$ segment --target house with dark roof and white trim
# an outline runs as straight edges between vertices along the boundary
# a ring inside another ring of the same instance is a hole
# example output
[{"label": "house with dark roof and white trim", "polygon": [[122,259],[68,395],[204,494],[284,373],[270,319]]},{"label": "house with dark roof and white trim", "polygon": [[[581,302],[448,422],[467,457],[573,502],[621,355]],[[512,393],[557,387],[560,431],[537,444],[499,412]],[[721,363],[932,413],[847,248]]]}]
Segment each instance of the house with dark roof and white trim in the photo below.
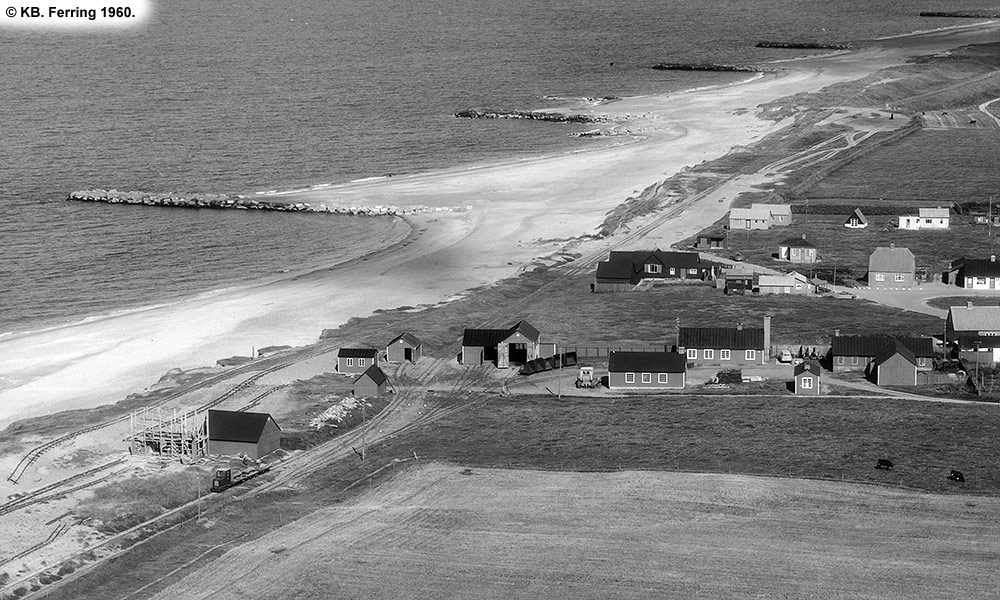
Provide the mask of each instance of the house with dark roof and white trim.
[{"label": "house with dark roof and white trim", "polygon": [[786,239],[779,244],[778,259],[788,261],[794,263],[803,263],[808,264],[817,262],[818,259],[816,246],[805,239],[805,233],[799,238],[794,237]]},{"label": "house with dark roof and white trim", "polygon": [[969,302],[964,306],[950,306],[946,322],[946,343],[957,349],[960,354],[969,353],[976,353],[968,357],[985,362],[989,362],[982,353],[989,353],[993,362],[1000,362],[1000,306],[977,306]]},{"label": "house with dark roof and white trim", "polygon": [[868,227],[868,221],[859,208],[855,208],[853,212],[848,217],[844,223],[844,227],[854,229],[860,229]]},{"label": "house with dark roof and white trim", "polygon": [[614,351],[609,354],[609,371],[608,388],[614,390],[636,390],[681,389],[685,388],[686,365],[685,355],[672,352],[640,352]]},{"label": "house with dark roof and white trim", "polygon": [[541,356],[541,334],[537,329],[525,321],[520,321],[511,327],[503,329],[465,329],[462,342],[461,360],[463,365],[478,365],[492,363],[499,368],[508,368],[513,365],[524,364]]},{"label": "house with dark roof and white trim", "polygon": [[947,272],[947,281],[960,287],[968,289],[1000,291],[1000,263],[995,255],[990,255],[990,258],[982,259],[964,257],[952,261]]},{"label": "house with dark roof and white trim", "polygon": [[697,252],[669,252],[656,249],[652,251],[611,251],[608,260],[599,262],[596,271],[596,282],[593,288],[595,292],[614,291],[630,291],[640,284],[690,279],[705,280],[713,275],[713,265],[703,261]]},{"label": "house with dark roof and white trim", "polygon": [[678,335],[678,352],[684,354],[689,367],[709,365],[740,367],[766,364],[769,360],[771,317],[765,316],[763,328],[745,328],[741,323],[735,327],[680,327]]},{"label": "house with dark roof and white trim", "polygon": [[401,362],[416,362],[420,357],[422,353],[422,342],[412,334],[407,332],[398,336],[389,342],[386,347],[386,361],[394,363]]},{"label": "house with dark roof and white trim", "polygon": [[379,351],[373,348],[340,348],[338,351],[336,368],[338,372],[348,374],[360,374],[367,370],[370,366],[379,364]]}]

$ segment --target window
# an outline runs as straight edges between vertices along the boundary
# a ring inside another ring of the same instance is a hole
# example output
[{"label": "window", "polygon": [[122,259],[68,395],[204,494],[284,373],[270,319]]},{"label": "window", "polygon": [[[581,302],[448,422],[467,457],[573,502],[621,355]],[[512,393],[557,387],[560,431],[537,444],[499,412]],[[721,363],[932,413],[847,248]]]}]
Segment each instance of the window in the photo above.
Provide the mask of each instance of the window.
[{"label": "window", "polygon": [[926,357],[918,357],[918,366],[922,366],[920,367],[926,366]]},{"label": "window", "polygon": [[856,217],[852,217],[850,220],[850,225],[853,227],[857,227],[857,226],[859,223],[858,219]]},{"label": "window", "polygon": [[646,264],[646,272],[652,274],[658,274],[662,272],[662,265],[658,264]]},{"label": "window", "polygon": [[668,383],[668,375],[665,373],[659,373],[658,376],[658,383],[659,383],[663,384]]},{"label": "window", "polygon": [[676,275],[676,268],[669,268],[669,275],[673,276]]},{"label": "window", "polygon": [[842,365],[846,364],[843,356],[838,356],[837,359],[837,364]]},{"label": "window", "polygon": [[721,349],[720,352],[720,359],[723,360],[730,360],[731,356],[731,351],[728,349]]},{"label": "window", "polygon": [[714,359],[714,349],[704,349],[703,354],[704,359]]},{"label": "window", "polygon": [[[973,283],[973,278],[967,276],[966,281],[966,287],[972,287]],[[977,283],[984,284],[985,284],[985,278],[977,278]]]},{"label": "window", "polygon": [[986,285],[986,277],[977,277],[976,280],[976,284],[979,285]]},{"label": "window", "polygon": [[635,383],[635,373],[625,373],[625,383]]},{"label": "window", "polygon": [[903,282],[904,280],[904,274],[900,273],[896,273],[898,274],[895,274],[895,281],[898,282]]},{"label": "window", "polygon": [[641,382],[645,384],[653,382],[652,381],[652,377],[650,373],[642,373],[641,378]]},{"label": "window", "polygon": [[932,224],[932,219],[925,219],[925,224]]},{"label": "window", "polygon": [[811,389],[813,386],[813,378],[811,377],[803,377],[801,381],[802,381],[801,387],[804,389]]},{"label": "window", "polygon": [[346,361],[346,366],[349,367],[353,367],[354,365],[354,359],[352,358],[347,358]]},{"label": "window", "polygon": [[851,364],[856,366],[857,365],[859,364],[859,357],[857,356],[852,356],[852,362]]},{"label": "window", "polygon": [[697,275],[698,271],[696,268],[690,268],[692,269],[688,269],[688,274],[693,275]]},{"label": "window", "polygon": [[745,352],[745,356],[746,360],[755,360],[756,358],[756,351],[754,350],[746,350]]},{"label": "window", "polygon": [[366,359],[364,358],[359,358],[359,367],[365,367],[366,365]]},{"label": "window", "polygon": [[688,349],[687,352],[687,358],[690,359],[697,359],[697,349]]},{"label": "window", "polygon": [[875,281],[884,281],[885,279],[885,274],[883,273],[876,273],[875,276]]}]

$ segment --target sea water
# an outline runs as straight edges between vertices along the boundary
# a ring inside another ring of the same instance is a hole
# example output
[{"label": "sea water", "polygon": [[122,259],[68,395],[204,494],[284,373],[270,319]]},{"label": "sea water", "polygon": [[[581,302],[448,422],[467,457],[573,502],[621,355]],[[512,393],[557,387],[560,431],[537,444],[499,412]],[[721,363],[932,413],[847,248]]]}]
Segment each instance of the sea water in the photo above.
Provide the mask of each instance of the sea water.
[{"label": "sea water", "polygon": [[620,97],[714,85],[739,79],[732,73],[653,71],[649,66],[662,61],[757,63],[803,53],[753,47],[759,39],[845,42],[956,24],[953,20],[920,18],[910,2],[861,0],[619,1],[438,0],[204,3],[191,0],[153,0],[154,13],[143,28],[120,31],[0,31],[0,265],[0,334],[35,329],[256,281],[347,259],[391,243],[406,232],[394,219],[68,203],[63,198],[74,189],[104,188],[155,192],[253,192],[299,187],[572,150],[601,142],[568,136],[587,127],[537,122],[457,119],[452,113],[465,108],[530,109],[556,106],[582,98]]}]

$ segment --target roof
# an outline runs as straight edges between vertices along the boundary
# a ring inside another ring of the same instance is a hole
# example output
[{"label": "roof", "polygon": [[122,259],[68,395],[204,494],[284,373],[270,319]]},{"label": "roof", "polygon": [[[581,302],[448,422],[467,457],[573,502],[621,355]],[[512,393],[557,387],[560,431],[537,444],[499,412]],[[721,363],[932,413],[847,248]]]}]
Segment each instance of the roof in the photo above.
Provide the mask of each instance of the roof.
[{"label": "roof", "polygon": [[686,357],[682,354],[671,352],[628,352],[614,351],[609,354],[609,372],[647,372],[670,373],[684,373],[686,369]]},{"label": "roof", "polygon": [[1000,261],[997,261],[994,254],[989,259],[972,259],[964,257],[952,262],[952,268],[964,268],[963,276],[970,277],[995,277],[1000,276]]},{"label": "roof", "polygon": [[979,331],[984,330],[995,331],[1000,330],[1000,306],[971,306],[953,306],[949,308],[949,318],[952,322],[953,329],[957,331]]},{"label": "roof", "polygon": [[793,375],[797,376],[802,374],[808,372],[814,375],[819,376],[821,372],[821,367],[814,361],[804,361],[794,367]]},{"label": "roof", "polygon": [[338,352],[338,358],[372,358],[376,356],[378,352],[378,350],[370,348],[341,348]]},{"label": "roof", "polygon": [[758,279],[758,287],[794,287],[796,284],[796,278],[792,275],[760,275]]},{"label": "roof", "polygon": [[775,204],[753,203],[751,208],[757,210],[762,210],[767,211],[769,215],[791,215],[792,213],[791,205],[787,204]]},{"label": "roof", "polygon": [[645,264],[658,263],[667,268],[673,267],[681,269],[704,268],[701,262],[699,254],[694,252],[669,252],[656,249],[652,251],[611,251],[608,260],[598,263],[596,278],[602,279],[611,279],[628,280],[636,283],[643,276]]},{"label": "roof", "polygon": [[384,372],[376,365],[372,365],[354,380],[354,384],[366,377],[372,380],[376,385],[380,385],[388,380],[388,379]]},{"label": "roof", "polygon": [[269,420],[273,421],[272,417],[267,413],[242,412],[210,409],[208,412],[209,440],[254,443],[258,442],[264,430],[266,424]]},{"label": "roof", "polygon": [[511,327],[506,329],[465,329],[463,336],[462,346],[469,347],[492,347],[507,339],[516,333],[520,333],[533,342],[538,343],[540,336],[540,332],[528,323],[522,320]]},{"label": "roof", "polygon": [[411,346],[416,347],[420,346],[423,343],[413,335],[407,332],[400,335],[395,338],[386,345],[389,346],[399,341],[402,341]]},{"label": "roof", "polygon": [[735,208],[731,209],[729,218],[732,219],[757,220],[762,220],[767,221],[771,219],[771,213],[768,209],[755,208]]},{"label": "roof", "polygon": [[905,345],[916,357],[934,357],[933,337],[895,337],[884,335],[860,336],[832,336],[831,351],[834,356],[857,356],[874,357],[890,341],[896,340]]},{"label": "roof", "polygon": [[685,348],[715,348],[736,350],[763,349],[764,345],[764,330],[760,328],[745,328],[741,329],[735,328],[711,327],[681,327],[679,331],[678,346]]},{"label": "roof", "polygon": [[869,272],[913,272],[915,269],[915,258],[912,252],[908,248],[900,247],[877,247],[872,253],[869,260]]},{"label": "roof", "polygon": [[949,208],[939,208],[919,208],[918,213],[921,218],[949,218]]},{"label": "roof", "polygon": [[792,247],[815,248],[817,247],[808,241],[803,237],[792,237],[785,240],[779,244],[779,246]]},{"label": "roof", "polygon": [[891,339],[883,345],[883,347],[875,354],[874,359],[876,365],[880,365],[884,363],[892,357],[898,354],[903,357],[909,362],[915,366],[917,362],[913,352],[904,344],[900,341],[895,339]]},{"label": "roof", "polygon": [[856,218],[860,224],[867,224],[868,222],[867,218],[863,214],[859,208],[855,208],[853,212],[849,216],[847,220],[848,222],[852,218]]}]

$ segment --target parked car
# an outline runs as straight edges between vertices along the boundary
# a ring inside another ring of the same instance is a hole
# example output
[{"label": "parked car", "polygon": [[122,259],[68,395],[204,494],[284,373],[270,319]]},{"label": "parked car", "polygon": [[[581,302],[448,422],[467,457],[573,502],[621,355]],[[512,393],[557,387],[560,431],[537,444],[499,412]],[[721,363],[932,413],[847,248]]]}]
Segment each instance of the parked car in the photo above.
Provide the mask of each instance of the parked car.
[{"label": "parked car", "polygon": [[793,358],[791,352],[786,350],[781,352],[778,358],[778,362],[792,364]]}]

